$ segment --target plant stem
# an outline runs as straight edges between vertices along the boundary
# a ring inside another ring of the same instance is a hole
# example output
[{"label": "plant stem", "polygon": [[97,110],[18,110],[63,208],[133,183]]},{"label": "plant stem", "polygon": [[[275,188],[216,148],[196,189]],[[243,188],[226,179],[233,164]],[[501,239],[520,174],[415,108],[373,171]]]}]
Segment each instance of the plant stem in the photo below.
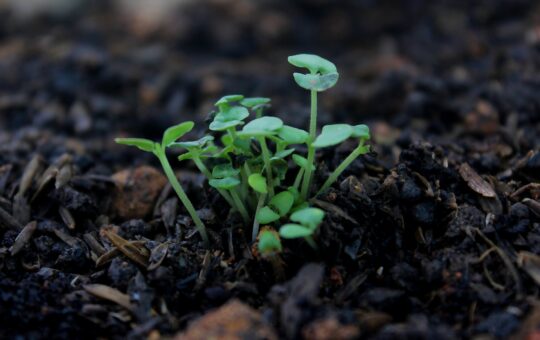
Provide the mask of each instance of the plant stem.
[{"label": "plant stem", "polygon": [[256,118],[260,118],[262,117],[263,109],[264,108],[258,108],[256,111]]},{"label": "plant stem", "polygon": [[266,195],[267,194],[260,194],[256,210],[255,215],[253,222],[252,235],[252,241],[254,242],[256,239],[258,235],[259,231],[259,223],[256,218],[257,214],[264,204],[265,203]]},{"label": "plant stem", "polygon": [[358,145],[342,162],[332,173],[324,183],[319,190],[315,196],[317,196],[329,188],[338,178],[345,169],[357,158],[361,155],[365,153],[364,140],[361,140]]},{"label": "plant stem", "polygon": [[311,183],[311,179],[313,170],[312,169],[314,165],[315,148],[312,145],[316,137],[317,121],[317,93],[315,90],[311,90],[311,103],[310,126],[308,148],[307,167],[305,171],[304,179],[302,184],[301,197],[305,200],[308,196]]},{"label": "plant stem", "polygon": [[270,198],[274,196],[274,186],[271,166],[270,161],[270,155],[266,142],[265,137],[259,137],[257,138],[261,146],[262,153],[263,159],[265,166],[265,171],[267,179],[268,185],[268,189]]},{"label": "plant stem", "polygon": [[247,211],[243,203],[234,188],[230,190],[230,191],[232,198],[236,205],[237,210],[239,211],[245,223],[249,223],[249,216]]},{"label": "plant stem", "polygon": [[294,182],[293,186],[297,191],[298,189],[302,179],[302,177],[304,173],[304,168],[300,168]]},{"label": "plant stem", "polygon": [[[214,179],[212,175],[208,169],[204,164],[198,155],[193,155],[193,160],[198,169],[206,176],[208,180]],[[228,193],[228,192],[222,189],[217,189],[216,187],[217,190],[230,206],[234,208],[235,207],[231,197]]]},{"label": "plant stem", "polygon": [[182,188],[174,172],[171,167],[169,162],[166,156],[164,149],[158,149],[155,154],[158,158],[167,177],[171,185],[177,194],[180,200],[190,215],[195,224],[196,227],[204,243],[208,247],[209,245],[209,241],[205,226],[197,214],[195,209],[193,205]]}]

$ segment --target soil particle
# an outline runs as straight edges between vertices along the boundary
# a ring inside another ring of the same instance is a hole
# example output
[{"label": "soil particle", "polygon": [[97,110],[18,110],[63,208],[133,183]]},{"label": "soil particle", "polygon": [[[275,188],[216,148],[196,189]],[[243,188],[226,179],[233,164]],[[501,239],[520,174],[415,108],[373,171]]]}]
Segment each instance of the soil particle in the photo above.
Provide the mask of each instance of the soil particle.
[{"label": "soil particle", "polygon": [[224,339],[239,340],[243,339],[266,340],[273,340],[278,338],[274,330],[264,320],[262,316],[259,312],[237,300],[232,300],[219,308],[206,314],[189,325],[186,331],[176,336],[175,340],[195,340],[218,339]]},{"label": "soil particle", "polygon": [[304,339],[308,340],[348,340],[357,339],[360,334],[360,330],[358,326],[353,324],[343,324],[335,317],[329,317],[324,319],[316,320],[305,326],[302,331],[302,335]]},{"label": "soil particle", "polygon": [[138,219],[143,218],[151,213],[154,207],[155,202],[167,181],[164,175],[158,170],[152,167],[146,166],[143,166],[133,169],[124,170],[114,174],[112,178],[116,185],[116,189],[112,205],[112,209],[114,214],[123,219]]}]

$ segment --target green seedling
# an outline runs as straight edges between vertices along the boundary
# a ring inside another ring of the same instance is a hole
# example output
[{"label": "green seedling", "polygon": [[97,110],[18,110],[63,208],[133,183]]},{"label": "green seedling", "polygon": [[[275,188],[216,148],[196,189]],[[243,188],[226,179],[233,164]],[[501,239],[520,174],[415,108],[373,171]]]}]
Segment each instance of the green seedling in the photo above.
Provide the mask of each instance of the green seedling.
[{"label": "green seedling", "polygon": [[[117,143],[134,146],[157,156],[170,182],[195,224],[204,242],[209,242],[205,227],[175,176],[166,156],[166,149],[171,148],[179,149],[183,152],[177,159],[181,161],[193,161],[198,169],[208,179],[208,184],[218,192],[230,206],[232,212],[240,215],[245,226],[251,225],[253,242],[259,237],[259,250],[272,249],[282,251],[279,236],[266,231],[268,224],[278,230],[282,238],[304,238],[311,246],[316,247],[313,236],[325,213],[321,210],[309,207],[309,199],[313,190],[320,194],[329,188],[355,159],[369,151],[369,128],[364,125],[333,124],[324,126],[317,136],[317,94],[334,86],[339,78],[336,66],[331,62],[315,55],[301,54],[289,57],[289,62],[296,67],[306,69],[308,73],[293,73],[294,80],[302,88],[310,91],[311,99],[310,121],[308,131],[287,125],[279,118],[263,114],[271,99],[260,97],[247,98],[239,94],[224,96],[215,103],[216,109],[208,128],[213,133],[196,140],[184,141],[179,139],[193,128],[193,122],[186,122],[172,127],[166,130],[160,143],[138,138],[118,138]],[[316,170],[315,154],[318,149],[335,146],[350,139],[358,139],[358,145],[331,174],[318,190],[311,185],[313,174]],[[307,155],[296,152],[298,144],[307,147]],[[287,176],[292,167],[297,171],[295,176]]]},{"label": "green seedling", "polygon": [[146,139],[138,138],[119,138],[115,139],[116,143],[130,146],[134,146],[146,152],[151,152],[158,158],[167,177],[173,188],[194,222],[204,243],[208,245],[208,238],[205,225],[199,217],[192,203],[189,199],[178,180],[174,172],[171,167],[166,155],[166,149],[182,136],[191,131],[194,126],[194,122],[185,122],[169,128],[164,132],[161,144]]},{"label": "green seedling", "polygon": [[323,210],[316,208],[304,208],[293,213],[290,217],[291,221],[298,223],[289,223],[282,226],[279,232],[280,236],[287,239],[304,238],[313,248],[317,248],[314,240],[313,239],[313,235],[324,218],[325,214]]},{"label": "green seedling", "polygon": [[[317,93],[327,90],[335,85],[339,77],[336,66],[331,62],[318,56],[310,54],[298,54],[288,58],[288,62],[297,67],[308,69],[310,74],[294,73],[293,76],[297,84],[301,87],[310,91],[311,99],[311,106],[309,132],[308,153],[307,162],[312,165],[314,164],[315,149],[312,144],[316,137],[317,123]],[[310,185],[313,171],[311,167],[307,167],[303,169],[304,174],[301,192],[301,198],[306,199],[309,194]]]}]

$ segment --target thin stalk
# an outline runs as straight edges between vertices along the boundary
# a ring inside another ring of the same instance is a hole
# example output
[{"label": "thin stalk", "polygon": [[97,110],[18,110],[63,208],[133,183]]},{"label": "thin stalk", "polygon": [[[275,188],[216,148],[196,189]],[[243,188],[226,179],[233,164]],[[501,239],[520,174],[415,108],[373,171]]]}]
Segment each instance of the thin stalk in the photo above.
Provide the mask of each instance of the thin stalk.
[{"label": "thin stalk", "polygon": [[[206,176],[208,180],[214,179],[212,175],[208,169],[197,155],[193,155],[193,160],[198,169]],[[227,202],[230,206],[234,208],[234,203],[231,197],[228,192],[222,189],[218,189],[216,188],[218,192]]]},{"label": "thin stalk", "polygon": [[249,216],[247,211],[242,201],[238,195],[238,193],[233,189],[229,191],[232,197],[232,198],[236,205],[237,210],[239,211],[245,223],[249,223]]},{"label": "thin stalk", "polygon": [[265,171],[267,179],[268,185],[269,194],[270,198],[274,196],[274,190],[273,186],[274,186],[271,166],[270,161],[270,155],[266,142],[265,137],[259,137],[257,138],[261,146],[262,153],[263,159],[265,166]]},{"label": "thin stalk", "polygon": [[311,90],[311,103],[310,126],[308,147],[307,168],[305,171],[304,179],[302,184],[301,197],[305,200],[308,196],[311,183],[312,175],[314,163],[315,149],[312,144],[316,137],[317,121],[317,93],[315,90]]},{"label": "thin stalk", "polygon": [[258,108],[256,111],[256,118],[260,118],[262,117],[263,109],[264,108]]},{"label": "thin stalk", "polygon": [[294,181],[293,187],[294,187],[297,191],[299,187],[302,179],[303,173],[304,175],[304,168],[300,168],[296,177]]},{"label": "thin stalk", "polygon": [[259,225],[260,225],[256,218],[257,214],[259,211],[263,206],[267,195],[265,194],[260,194],[255,214],[255,217],[253,222],[252,235],[252,241],[255,242],[259,232]]},{"label": "thin stalk", "polygon": [[319,190],[315,196],[317,196],[329,188],[338,178],[345,169],[357,158],[364,153],[364,140],[361,140],[358,145],[342,162],[332,173],[324,183]]},{"label": "thin stalk", "polygon": [[190,215],[195,224],[195,225],[205,244],[207,247],[209,245],[209,241],[205,226],[204,224],[197,214],[195,209],[193,205],[182,188],[174,172],[171,167],[169,162],[166,156],[164,149],[160,149],[162,150],[157,151],[156,154],[169,181],[171,185],[177,194],[180,200]]}]

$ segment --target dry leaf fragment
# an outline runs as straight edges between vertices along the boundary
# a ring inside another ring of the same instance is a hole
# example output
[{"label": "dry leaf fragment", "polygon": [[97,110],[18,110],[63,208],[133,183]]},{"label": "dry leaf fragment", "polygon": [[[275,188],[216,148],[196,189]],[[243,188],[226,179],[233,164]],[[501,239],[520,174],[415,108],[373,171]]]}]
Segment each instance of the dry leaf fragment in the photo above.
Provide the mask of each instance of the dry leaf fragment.
[{"label": "dry leaf fragment", "polygon": [[491,198],[496,197],[496,193],[489,183],[484,180],[475,170],[466,163],[463,163],[459,168],[459,172],[461,176],[465,181],[470,188],[477,193],[485,197]]},{"label": "dry leaf fragment", "polygon": [[13,256],[20,252],[23,248],[28,242],[31,238],[37,226],[37,222],[35,221],[31,221],[33,222],[28,223],[21,231],[16,238],[11,248],[10,249],[10,254]]},{"label": "dry leaf fragment", "polygon": [[132,313],[135,309],[134,305],[132,304],[128,295],[123,293],[116,289],[105,285],[99,284],[89,284],[82,287],[89,293],[95,296],[115,303],[123,307]]},{"label": "dry leaf fragment", "polygon": [[107,230],[103,230],[103,232],[108,239],[112,242],[114,246],[126,256],[138,264],[145,268],[148,266],[148,261],[149,255],[145,248],[128,241],[111,231]]}]

